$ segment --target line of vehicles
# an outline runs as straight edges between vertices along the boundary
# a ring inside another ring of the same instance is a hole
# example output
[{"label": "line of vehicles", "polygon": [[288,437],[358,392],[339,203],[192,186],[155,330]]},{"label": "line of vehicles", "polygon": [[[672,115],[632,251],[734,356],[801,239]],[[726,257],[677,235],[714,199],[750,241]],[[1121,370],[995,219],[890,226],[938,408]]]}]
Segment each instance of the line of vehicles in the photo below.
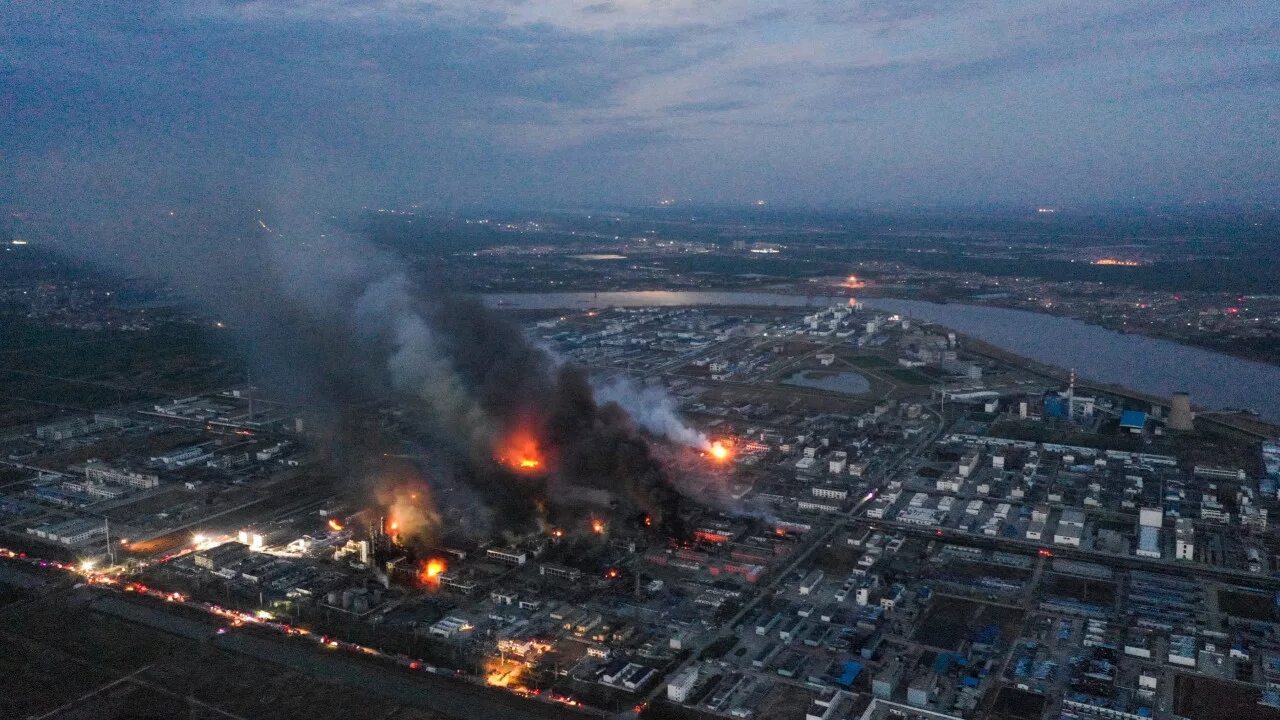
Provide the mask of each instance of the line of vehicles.
[{"label": "line of vehicles", "polygon": [[[0,559],[24,562],[39,568],[64,571],[82,578],[77,587],[96,587],[147,598],[200,611],[225,621],[213,631],[214,636],[225,635],[237,628],[254,627],[273,631],[285,636],[305,638],[329,650],[343,651],[381,659],[412,671],[424,671],[488,687],[483,677],[473,676],[462,670],[438,667],[400,653],[386,653],[376,648],[347,641],[328,635],[314,633],[306,628],[279,620],[270,612],[263,610],[253,612],[231,609],[215,604],[190,598],[182,593],[155,588],[137,581],[121,579],[117,569],[97,571],[92,563],[73,564],[33,557],[25,553],[0,547]],[[506,687],[502,689],[520,696],[575,708],[583,708],[581,701],[565,694],[521,687]]]}]

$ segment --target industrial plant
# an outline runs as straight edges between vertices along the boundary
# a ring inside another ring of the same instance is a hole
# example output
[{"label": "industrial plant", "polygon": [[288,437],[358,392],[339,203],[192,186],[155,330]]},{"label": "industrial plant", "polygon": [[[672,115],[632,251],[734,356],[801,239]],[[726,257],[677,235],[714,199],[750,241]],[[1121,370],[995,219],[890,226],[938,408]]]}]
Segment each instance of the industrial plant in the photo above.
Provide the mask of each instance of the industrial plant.
[{"label": "industrial plant", "polygon": [[1187,392],[1157,398],[1092,382],[1075,371],[1019,362],[943,326],[847,301],[793,308],[597,307],[530,312],[445,298],[419,311],[393,287],[383,306],[405,312],[402,330],[385,327],[387,390],[348,405],[341,422],[251,384],[36,423],[5,440],[14,480],[3,488],[4,563],[47,594],[75,579],[74,600],[99,616],[297,668],[311,652],[333,673],[377,671],[397,693],[460,694],[491,713],[766,718],[1192,718],[1207,692],[1250,718],[1280,711],[1270,663],[1280,656],[1274,629],[1276,547],[1267,518],[1280,500],[1273,446],[1217,415],[1198,416]]}]

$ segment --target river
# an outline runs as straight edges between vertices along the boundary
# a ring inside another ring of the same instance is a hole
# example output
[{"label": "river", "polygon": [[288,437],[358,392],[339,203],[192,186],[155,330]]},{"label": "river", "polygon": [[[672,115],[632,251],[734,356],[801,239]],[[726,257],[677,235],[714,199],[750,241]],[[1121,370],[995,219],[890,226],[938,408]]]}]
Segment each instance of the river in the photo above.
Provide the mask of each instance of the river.
[{"label": "river", "polygon": [[[1280,368],[1166,340],[1116,332],[1076,320],[1018,310],[961,304],[944,304],[884,298],[868,298],[861,301],[867,307],[940,324],[1038,362],[1076,369],[1081,377],[1166,397],[1177,391],[1188,391],[1197,405],[1213,408],[1250,408],[1271,422],[1280,422]],[[494,294],[484,298],[491,306],[516,309],[584,309],[592,307],[661,307],[694,306],[815,307],[847,302],[847,297],[813,297],[761,292],[703,291],[638,291],[634,292]]]}]

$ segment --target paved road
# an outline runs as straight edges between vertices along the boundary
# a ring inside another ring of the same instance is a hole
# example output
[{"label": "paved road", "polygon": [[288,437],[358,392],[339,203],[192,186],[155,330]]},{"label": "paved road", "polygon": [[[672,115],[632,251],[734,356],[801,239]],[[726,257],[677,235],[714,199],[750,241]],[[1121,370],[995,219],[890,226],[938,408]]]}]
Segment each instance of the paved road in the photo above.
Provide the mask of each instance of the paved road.
[{"label": "paved road", "polygon": [[[879,495],[878,487],[865,496],[827,529],[817,536],[783,569],[775,573],[768,584],[758,589],[753,598],[721,627],[731,631],[750,612],[820,548],[825,547],[830,539],[856,519],[859,512]],[[938,423],[932,432],[925,435],[914,445],[882,470],[878,479],[882,484],[892,479],[901,465],[919,454],[921,450],[928,447],[947,430],[948,424],[941,413],[929,405],[928,411],[938,419]],[[723,631],[713,635],[694,649],[686,660],[667,674],[667,678],[675,676],[691,665],[698,662],[703,651],[725,633]],[[660,682],[643,698],[646,704],[652,701],[666,686],[666,682]]]},{"label": "paved road", "polygon": [[603,717],[603,713],[527,700],[502,690],[485,688],[468,682],[425,672],[411,673],[399,670],[383,661],[365,659],[338,652],[328,652],[282,639],[263,637],[244,632],[215,635],[215,625],[116,597],[108,596],[96,599],[92,604],[95,610],[194,640],[211,642],[215,647],[290,668],[299,672],[355,686],[399,704],[421,708],[456,718],[501,718],[515,720],[563,720],[567,718]]},{"label": "paved road", "polygon": [[1280,578],[1234,570],[1200,565],[1193,566],[1173,560],[1146,558],[1057,545],[1020,539],[978,535],[954,529],[918,526],[889,520],[866,519],[867,523],[910,535],[987,549],[1004,550],[1021,550],[1037,553],[1042,549],[1048,549],[1054,557],[1091,562],[1109,567],[1191,575],[1206,577],[1228,583],[1280,591]]}]

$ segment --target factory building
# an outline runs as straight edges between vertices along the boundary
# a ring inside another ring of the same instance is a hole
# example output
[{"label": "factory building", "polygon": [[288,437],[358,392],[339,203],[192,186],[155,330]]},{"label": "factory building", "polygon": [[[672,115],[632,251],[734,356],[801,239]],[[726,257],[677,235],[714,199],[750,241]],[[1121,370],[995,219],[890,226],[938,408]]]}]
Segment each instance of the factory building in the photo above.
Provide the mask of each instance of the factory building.
[{"label": "factory building", "polygon": [[191,446],[148,458],[152,465],[161,466],[170,469],[178,469],[195,464],[205,459],[208,455],[202,446]]},{"label": "factory building", "polygon": [[37,426],[35,430],[35,435],[37,439],[45,441],[61,441],[95,433],[108,429],[124,427],[127,423],[118,417],[100,414],[95,414],[92,419],[81,417],[75,417]]},{"label": "factory building", "polygon": [[1162,557],[1161,542],[1161,529],[1163,522],[1163,510],[1159,508],[1141,508],[1139,515],[1138,538],[1138,547],[1135,554],[1142,557],[1157,558]]},{"label": "factory building", "polygon": [[809,595],[821,582],[824,577],[824,573],[820,570],[814,570],[807,575],[802,581],[799,586],[798,591],[800,595]]},{"label": "factory building", "polygon": [[933,671],[913,679],[907,690],[907,703],[918,708],[927,707],[938,685],[938,677]]},{"label": "factory building", "polygon": [[834,513],[840,511],[840,504],[829,501],[809,500],[798,500],[796,505],[797,509],[804,511],[815,512]]},{"label": "factory building", "polygon": [[539,574],[545,577],[549,577],[566,580],[572,583],[580,580],[583,574],[580,570],[566,566],[553,563],[548,563],[544,562],[539,565]]},{"label": "factory building", "polygon": [[125,469],[117,469],[98,461],[90,461],[83,467],[86,480],[93,483],[110,483],[138,489],[148,489],[157,487],[160,483],[157,475],[132,471]]},{"label": "factory building", "polygon": [[105,535],[107,531],[104,523],[95,519],[76,519],[54,524],[28,528],[27,533],[46,540],[69,546],[82,545],[100,536]]},{"label": "factory building", "polygon": [[1179,560],[1186,560],[1190,561],[1194,560],[1195,555],[1194,550],[1194,530],[1193,521],[1189,518],[1179,518],[1176,522],[1176,529],[1175,558]]},{"label": "factory building", "polygon": [[527,552],[519,550],[502,548],[488,548],[486,551],[486,557],[505,563],[515,565],[524,565],[527,561]]},{"label": "factory building", "polygon": [[1080,547],[1082,536],[1082,529],[1078,526],[1070,525],[1066,525],[1060,522],[1058,527],[1054,535],[1054,543],[1056,544],[1074,547]]},{"label": "factory building", "polygon": [[812,493],[815,497],[833,500],[843,500],[847,499],[849,492],[847,487],[823,485],[824,486],[815,486],[811,488]]},{"label": "factory building", "polygon": [[853,707],[856,699],[853,694],[844,690],[838,690],[829,696],[822,696],[815,698],[806,713],[805,720],[836,720],[846,717]]},{"label": "factory building", "polygon": [[903,674],[903,668],[900,662],[895,662],[886,666],[872,679],[872,695],[877,698],[888,699],[892,697],[900,682]]},{"label": "factory building", "polygon": [[62,489],[68,492],[84,495],[95,500],[112,500],[121,497],[127,493],[127,489],[110,485],[88,481],[77,482],[65,481],[62,485]]},{"label": "factory building", "polygon": [[959,716],[903,705],[876,696],[857,720],[960,720]]},{"label": "factory building", "polygon": [[675,676],[667,685],[667,698],[674,702],[682,703],[687,700],[696,685],[699,678],[699,673],[697,667],[688,667]]},{"label": "factory building", "polygon": [[1144,430],[1148,416],[1144,412],[1135,410],[1126,410],[1121,415],[1119,423],[1120,430],[1135,434],[1141,434]]},{"label": "factory building", "polygon": [[468,621],[463,618],[455,616],[448,616],[431,625],[428,630],[429,634],[446,639],[452,639],[462,633],[472,629],[472,625]]}]

